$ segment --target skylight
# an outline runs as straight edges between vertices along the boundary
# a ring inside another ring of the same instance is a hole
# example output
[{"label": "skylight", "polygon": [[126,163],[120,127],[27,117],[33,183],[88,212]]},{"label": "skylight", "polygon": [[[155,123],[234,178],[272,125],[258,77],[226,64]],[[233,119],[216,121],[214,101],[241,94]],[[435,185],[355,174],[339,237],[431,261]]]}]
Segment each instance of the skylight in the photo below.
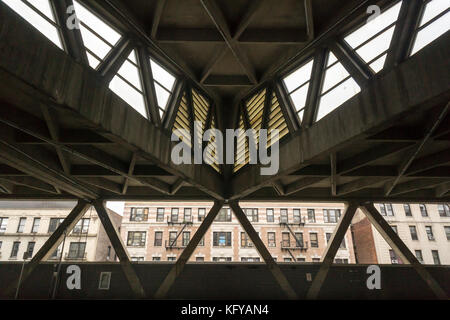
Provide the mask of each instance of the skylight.
[{"label": "skylight", "polygon": [[283,80],[291,100],[295,108],[300,120],[302,120],[305,108],[311,75],[313,63],[313,60],[311,60],[305,64],[301,67],[286,77]]},{"label": "skylight", "polygon": [[85,7],[75,0],[73,2],[77,18],[80,20],[80,30],[85,48],[87,53],[89,64],[92,68],[96,68],[111,50],[121,37],[119,33]]},{"label": "skylight", "polygon": [[197,143],[202,144],[202,138],[204,131],[209,110],[209,104],[207,100],[200,94],[196,91],[197,90],[192,89],[192,97],[193,101],[192,101],[194,116],[194,121],[200,122],[201,123],[201,127],[194,127],[197,131],[197,135],[198,139]]},{"label": "skylight", "polygon": [[419,51],[433,41],[445,33],[450,29],[450,14],[449,10],[450,6],[450,0],[432,0],[427,3],[420,23],[416,31],[416,36],[414,44],[412,50],[411,55],[412,55]]},{"label": "skylight", "polygon": [[369,66],[376,74],[383,69],[387,54],[392,38],[402,3],[402,0],[396,4],[382,13],[377,17],[351,33],[346,37],[344,39],[350,46]]},{"label": "skylight", "polygon": [[59,27],[55,21],[54,13],[50,5],[49,0],[29,0],[25,1],[13,0],[1,0],[13,10],[38,30],[63,51],[63,48],[59,32]]},{"label": "skylight", "polygon": [[140,73],[140,68],[137,63],[135,50],[133,50],[123,64],[109,85],[110,89],[137,111],[146,118],[148,118],[141,80]]},{"label": "skylight", "polygon": [[360,92],[360,88],[340,62],[337,59],[331,51],[328,58],[327,67],[325,71],[325,75],[322,86],[322,89],[316,122],[356,94]]},{"label": "skylight", "polygon": [[157,99],[158,107],[161,118],[163,118],[165,112],[167,107],[168,101],[172,93],[175,81],[175,77],[166,70],[156,62],[152,59],[150,59],[150,62],[156,95]]},{"label": "skylight", "polygon": [[188,110],[188,102],[186,92],[184,92],[182,98],[178,107],[178,110],[173,127],[173,133],[177,135],[180,139],[190,147],[191,147],[191,123],[190,118],[191,120],[190,114]]}]

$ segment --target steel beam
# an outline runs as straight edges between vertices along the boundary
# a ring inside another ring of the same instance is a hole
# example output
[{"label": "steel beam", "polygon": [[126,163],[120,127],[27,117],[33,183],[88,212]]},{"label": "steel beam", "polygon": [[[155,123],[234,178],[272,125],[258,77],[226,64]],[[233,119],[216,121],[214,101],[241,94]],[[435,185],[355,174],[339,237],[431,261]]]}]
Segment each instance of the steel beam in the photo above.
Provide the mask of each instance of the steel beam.
[{"label": "steel beam", "polygon": [[239,205],[237,201],[230,201],[230,206],[234,213],[244,230],[250,238],[258,252],[264,260],[275,279],[280,286],[283,291],[290,300],[298,299],[298,296],[279,267],[255,230],[243,211]]},{"label": "steel beam", "polygon": [[213,206],[195,233],[193,237],[190,241],[177,260],[175,264],[171,269],[157,290],[155,296],[155,298],[159,299],[166,298],[167,294],[172,286],[183,270],[185,265],[196,248],[201,239],[202,239],[213,222],[223,205],[223,201],[215,201]]},{"label": "steel beam", "polygon": [[351,202],[353,203],[349,203],[344,213],[341,217],[329,241],[326,249],[323,255],[322,262],[319,270],[315,276],[313,281],[307,293],[307,299],[317,299],[319,295],[322,286],[326,279],[329,270],[334,260],[334,258],[341,244],[350,225],[354,215],[358,207],[358,203]]},{"label": "steel beam", "polygon": [[447,295],[436,280],[431,275],[417,259],[414,255],[388,223],[380,214],[372,203],[364,203],[361,208],[364,212],[369,220],[388,244],[403,261],[412,265],[419,275],[427,284],[437,298],[445,300],[448,299]]},{"label": "steel beam", "polygon": [[104,78],[105,83],[109,84],[110,82],[117,73],[133,49],[132,43],[130,39],[125,36],[123,36],[116,45],[107,55],[97,69],[98,73]]},{"label": "steel beam", "polygon": [[139,278],[136,273],[133,266],[130,261],[129,255],[125,248],[120,235],[111,220],[105,207],[103,200],[95,200],[93,203],[102,224],[111,243],[116,254],[119,259],[121,265],[125,275],[135,296],[138,298],[142,298],[146,297],[144,289]]},{"label": "steel beam", "polygon": [[158,32],[159,23],[163,13],[166,2],[166,0],[157,0],[156,6],[153,17],[151,32],[150,33],[152,38],[155,39]]}]

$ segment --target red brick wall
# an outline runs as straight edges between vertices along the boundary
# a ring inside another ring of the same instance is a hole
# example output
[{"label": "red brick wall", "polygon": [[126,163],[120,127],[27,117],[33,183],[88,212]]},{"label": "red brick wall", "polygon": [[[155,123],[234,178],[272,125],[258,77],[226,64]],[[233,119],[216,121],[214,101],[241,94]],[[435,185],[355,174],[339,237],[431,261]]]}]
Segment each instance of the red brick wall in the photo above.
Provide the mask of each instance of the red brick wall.
[{"label": "red brick wall", "polygon": [[371,224],[367,217],[365,217],[358,222],[352,224],[351,228],[353,235],[353,240],[355,247],[355,255],[358,263],[363,264],[374,264],[378,263],[372,230]]}]

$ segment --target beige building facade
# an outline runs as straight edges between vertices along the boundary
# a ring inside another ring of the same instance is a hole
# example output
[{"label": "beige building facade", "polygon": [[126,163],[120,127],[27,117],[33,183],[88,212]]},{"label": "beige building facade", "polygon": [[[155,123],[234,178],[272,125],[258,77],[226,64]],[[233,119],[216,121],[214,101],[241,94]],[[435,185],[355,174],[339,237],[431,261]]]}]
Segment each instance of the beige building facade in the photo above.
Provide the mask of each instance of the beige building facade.
[{"label": "beige building facade", "polygon": [[[448,204],[423,204],[415,203],[395,204],[386,203],[382,204],[375,204],[375,206],[419,261],[425,264],[446,265],[450,265],[450,210]],[[358,263],[398,264],[403,262],[395,253],[374,227],[370,224],[368,220],[362,212],[358,211],[355,216],[352,222],[352,231],[356,249],[356,257]]]},{"label": "beige building facade", "polygon": [[[335,228],[338,220],[344,209],[344,205],[339,203],[320,203],[241,202],[241,206],[271,254],[279,262],[319,262],[325,250],[328,240]],[[121,235],[131,257],[135,261],[175,261],[193,236],[212,206],[212,202],[129,202],[125,204],[121,230]],[[222,262],[255,262],[262,261],[257,251],[229,207],[225,205],[191,257],[189,261]],[[336,256],[336,263],[355,263],[353,243],[350,230],[349,230]]]},{"label": "beige building facade", "polygon": [[[76,204],[75,202],[55,201],[0,201],[0,261],[22,261],[26,252],[28,261],[38,251]],[[64,241],[49,258],[50,261],[59,261],[61,257],[63,261],[112,261],[116,258],[112,247],[94,208],[90,208],[71,231],[67,233]],[[115,226],[120,227],[121,216],[109,210],[110,216]]]}]

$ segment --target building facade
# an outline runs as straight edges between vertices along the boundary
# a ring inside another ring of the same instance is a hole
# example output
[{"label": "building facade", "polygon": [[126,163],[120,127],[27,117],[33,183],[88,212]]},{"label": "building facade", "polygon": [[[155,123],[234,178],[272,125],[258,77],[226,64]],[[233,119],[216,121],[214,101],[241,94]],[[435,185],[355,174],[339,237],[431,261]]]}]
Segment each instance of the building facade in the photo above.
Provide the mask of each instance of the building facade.
[{"label": "building facade", "polygon": [[[425,264],[433,264],[437,265],[441,264],[450,265],[450,210],[448,204],[396,204],[385,203],[374,205],[384,217],[401,239],[416,256],[419,261]],[[356,250],[355,254],[358,263],[399,264],[404,263],[395,253],[374,227],[370,223],[363,213],[358,210],[352,222],[352,232]]]},{"label": "building facade", "polygon": [[[27,260],[31,259],[71,211],[76,204],[75,202],[53,201],[0,201],[0,261],[22,261],[25,253]],[[50,261],[59,261],[61,257],[63,261],[112,261],[116,258],[112,247],[94,208],[90,208],[71,231],[66,235],[65,240],[49,258]],[[119,228],[121,221],[121,216],[109,209],[109,214],[114,224]]]},{"label": "building facade", "polygon": [[[344,205],[339,203],[324,203],[320,204],[304,203],[256,202],[241,202],[240,204],[252,224],[273,257],[279,262],[319,262],[339,218],[344,209]],[[125,204],[121,230],[121,236],[133,261],[175,261],[189,242],[212,206],[212,202],[129,202]],[[257,251],[230,208],[225,205],[221,210],[210,228],[192,255],[189,261],[222,262],[255,262],[262,261]],[[346,234],[335,260],[338,263],[355,263],[353,243],[350,230]]]}]

